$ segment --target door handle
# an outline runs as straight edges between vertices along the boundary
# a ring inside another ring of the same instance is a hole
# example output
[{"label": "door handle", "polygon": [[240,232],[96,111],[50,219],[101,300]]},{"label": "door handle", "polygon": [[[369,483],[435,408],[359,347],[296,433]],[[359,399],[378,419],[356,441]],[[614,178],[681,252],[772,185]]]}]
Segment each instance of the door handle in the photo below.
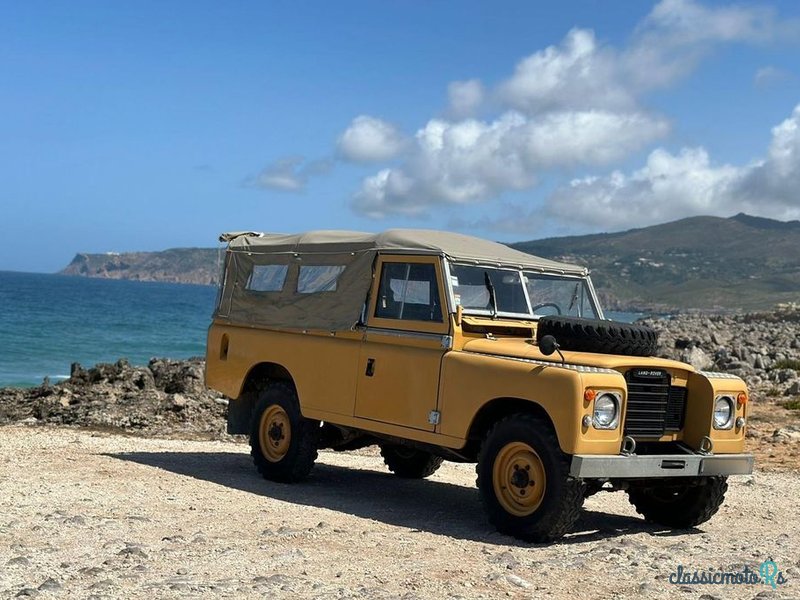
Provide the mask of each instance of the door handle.
[{"label": "door handle", "polygon": [[367,361],[365,375],[369,377],[371,377],[374,375],[374,371],[375,359],[369,357]]}]

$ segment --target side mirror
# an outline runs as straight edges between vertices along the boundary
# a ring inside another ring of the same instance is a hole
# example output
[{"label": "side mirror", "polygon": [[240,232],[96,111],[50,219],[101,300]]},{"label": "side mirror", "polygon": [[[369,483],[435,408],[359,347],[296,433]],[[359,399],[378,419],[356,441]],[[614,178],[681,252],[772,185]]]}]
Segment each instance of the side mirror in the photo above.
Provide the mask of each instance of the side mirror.
[{"label": "side mirror", "polygon": [[544,355],[548,356],[552,354],[559,349],[559,345],[555,337],[551,335],[545,335],[539,341],[538,346],[540,350]]}]

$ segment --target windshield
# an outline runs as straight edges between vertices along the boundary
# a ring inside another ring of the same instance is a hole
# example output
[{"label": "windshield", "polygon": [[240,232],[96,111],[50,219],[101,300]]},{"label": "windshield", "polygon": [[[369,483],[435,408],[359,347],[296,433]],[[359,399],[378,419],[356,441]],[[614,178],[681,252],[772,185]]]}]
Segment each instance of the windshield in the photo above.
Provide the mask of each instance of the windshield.
[{"label": "windshield", "polygon": [[[528,317],[551,315],[574,316],[588,318],[598,318],[598,312],[595,307],[587,280],[583,278],[526,272],[513,269],[496,268],[470,265],[450,264],[450,272],[455,304],[461,306],[466,313],[492,314],[496,311],[497,315]],[[491,288],[494,292],[497,307],[493,306]]]}]

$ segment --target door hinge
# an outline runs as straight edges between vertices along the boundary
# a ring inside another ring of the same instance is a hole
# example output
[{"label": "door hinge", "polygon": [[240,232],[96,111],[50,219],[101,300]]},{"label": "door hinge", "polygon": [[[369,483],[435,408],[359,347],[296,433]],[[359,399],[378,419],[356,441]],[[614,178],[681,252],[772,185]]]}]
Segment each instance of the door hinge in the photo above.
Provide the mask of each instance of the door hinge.
[{"label": "door hinge", "polygon": [[435,410],[429,412],[428,419],[429,424],[438,425],[440,422],[441,415],[439,411]]}]

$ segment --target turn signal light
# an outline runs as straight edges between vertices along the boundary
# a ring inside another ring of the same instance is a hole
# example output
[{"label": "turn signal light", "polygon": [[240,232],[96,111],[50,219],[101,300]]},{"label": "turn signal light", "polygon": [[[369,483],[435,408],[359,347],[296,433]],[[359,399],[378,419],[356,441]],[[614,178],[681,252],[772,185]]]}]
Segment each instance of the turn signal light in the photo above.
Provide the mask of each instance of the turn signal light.
[{"label": "turn signal light", "polygon": [[584,395],[584,400],[587,402],[593,402],[597,394],[595,390],[593,389],[586,389]]},{"label": "turn signal light", "polygon": [[748,399],[747,394],[744,392],[740,392],[737,397],[737,401],[739,405],[744,405],[747,403]]}]

